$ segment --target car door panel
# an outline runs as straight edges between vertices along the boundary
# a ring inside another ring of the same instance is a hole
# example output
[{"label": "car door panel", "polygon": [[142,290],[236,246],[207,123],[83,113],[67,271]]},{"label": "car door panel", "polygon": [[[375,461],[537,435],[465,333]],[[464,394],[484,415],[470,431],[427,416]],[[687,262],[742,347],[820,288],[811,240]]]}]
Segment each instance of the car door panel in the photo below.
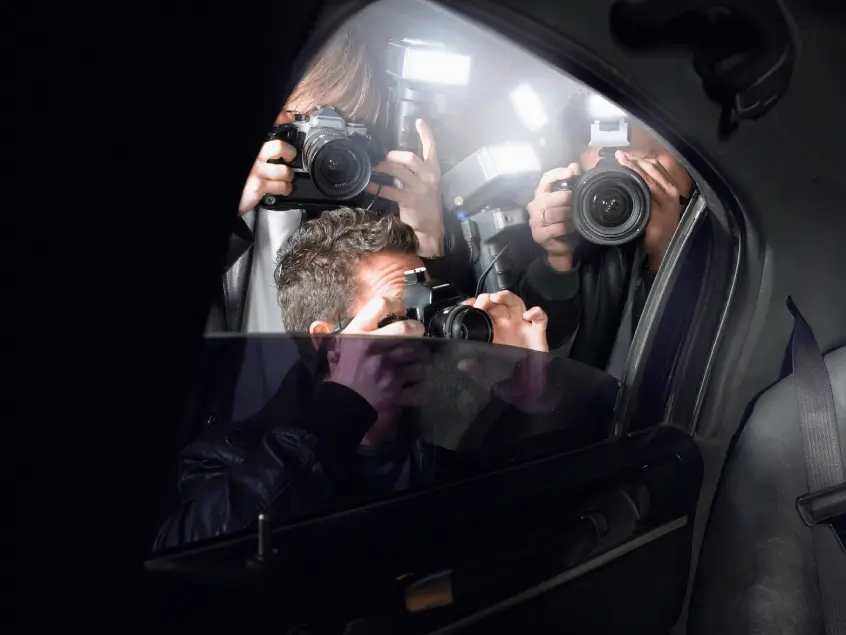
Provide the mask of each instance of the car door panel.
[{"label": "car door panel", "polygon": [[[256,536],[249,533],[163,554],[147,563],[150,572],[184,576],[200,595],[221,584],[230,589],[253,589],[241,597],[249,604],[269,594],[285,598],[284,621],[318,624],[325,620],[330,606],[334,628],[356,618],[387,620],[408,632],[427,632],[444,628],[475,630],[492,620],[498,625],[537,619],[540,633],[579,623],[597,632],[616,632],[620,624],[630,624],[629,632],[659,632],[670,627],[678,615],[688,573],[691,528],[702,477],[702,462],[691,437],[674,429],[660,428],[568,454],[561,454],[504,469],[479,478],[438,489],[418,492],[321,518],[307,520],[273,531],[274,561],[248,566],[256,551]],[[445,599],[433,599],[431,610],[417,610],[411,598],[427,577],[446,574],[451,584]]]}]

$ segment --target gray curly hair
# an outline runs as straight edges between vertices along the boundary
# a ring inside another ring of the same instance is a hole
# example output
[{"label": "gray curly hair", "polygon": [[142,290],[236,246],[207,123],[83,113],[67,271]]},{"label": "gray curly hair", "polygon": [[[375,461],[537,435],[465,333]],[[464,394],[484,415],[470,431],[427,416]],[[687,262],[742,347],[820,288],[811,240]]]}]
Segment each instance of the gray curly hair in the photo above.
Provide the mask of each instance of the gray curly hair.
[{"label": "gray curly hair", "polygon": [[386,251],[414,254],[418,252],[418,242],[414,230],[394,215],[381,215],[365,210],[344,207],[323,213],[320,217],[303,223],[279,251],[274,274],[278,299],[287,333],[307,333],[311,324],[317,320],[335,322],[344,318],[355,298],[357,265],[362,256]]}]

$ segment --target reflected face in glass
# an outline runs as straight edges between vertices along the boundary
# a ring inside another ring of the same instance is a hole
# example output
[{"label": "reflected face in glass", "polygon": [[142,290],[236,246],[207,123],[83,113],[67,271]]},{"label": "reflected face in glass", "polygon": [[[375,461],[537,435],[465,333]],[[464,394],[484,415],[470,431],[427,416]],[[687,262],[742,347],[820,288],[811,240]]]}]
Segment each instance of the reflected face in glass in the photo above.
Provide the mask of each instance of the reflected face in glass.
[{"label": "reflected face in glass", "polygon": [[361,257],[358,264],[356,297],[350,310],[350,316],[354,316],[363,306],[375,297],[401,297],[405,286],[405,272],[414,269],[420,268],[424,266],[423,262],[417,255],[404,253],[386,252],[382,252]]},{"label": "reflected face in glass", "polygon": [[[682,164],[671,154],[667,148],[644,127],[637,123],[632,123],[630,129],[630,147],[626,148],[626,152],[637,158],[650,159],[656,160],[667,170],[683,196],[689,196],[692,189],[692,179]],[[586,171],[595,167],[599,159],[599,148],[587,148],[580,154],[580,161],[582,168]]]}]

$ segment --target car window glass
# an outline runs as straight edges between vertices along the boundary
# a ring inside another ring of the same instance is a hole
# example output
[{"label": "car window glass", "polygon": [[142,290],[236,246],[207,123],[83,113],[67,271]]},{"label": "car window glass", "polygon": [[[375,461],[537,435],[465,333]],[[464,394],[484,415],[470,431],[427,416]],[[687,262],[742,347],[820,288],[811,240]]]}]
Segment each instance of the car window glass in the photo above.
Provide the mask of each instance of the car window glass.
[{"label": "car window glass", "polygon": [[356,15],[323,45],[273,123],[244,187],[218,295],[209,315],[206,337],[180,439],[177,478],[157,545],[170,546],[247,528],[261,512],[283,522],[465,478],[545,454],[578,450],[630,431],[619,427],[621,402],[639,410],[631,431],[661,424],[711,256],[705,229],[680,242],[679,275],[663,286],[664,304],[644,328],[663,332],[658,353],[649,348],[645,375],[657,378],[628,401],[620,400],[630,349],[678,226],[696,204],[696,185],[676,155],[641,122],[567,74],[467,20],[423,2],[385,0]]}]

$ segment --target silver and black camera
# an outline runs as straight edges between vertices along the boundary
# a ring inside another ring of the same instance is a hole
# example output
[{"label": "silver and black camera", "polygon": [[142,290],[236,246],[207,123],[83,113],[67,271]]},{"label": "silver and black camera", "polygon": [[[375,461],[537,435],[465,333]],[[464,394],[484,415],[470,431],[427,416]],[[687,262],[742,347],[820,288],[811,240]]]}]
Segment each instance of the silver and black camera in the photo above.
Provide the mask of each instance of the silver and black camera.
[{"label": "silver and black camera", "polygon": [[[317,106],[307,115],[297,114],[293,123],[274,126],[268,136],[268,141],[281,140],[297,148],[297,156],[289,164],[294,170],[293,190],[289,196],[264,195],[261,206],[270,209],[286,207],[298,202],[332,202],[343,201],[349,204],[355,204],[371,178],[372,166],[384,158],[385,150],[376,138],[370,134],[362,121],[354,118],[344,119],[332,106]],[[280,159],[268,162],[282,164],[287,163]]]},{"label": "silver and black camera", "polygon": [[636,239],[644,232],[649,222],[651,213],[651,194],[645,181],[638,173],[618,163],[614,156],[615,150],[630,146],[628,115],[597,94],[591,94],[588,100],[588,113],[591,119],[590,130],[590,147],[599,147],[599,160],[596,166],[576,179],[556,182],[552,188],[557,191],[572,191],[572,210],[574,226],[579,234],[589,242],[601,245],[620,245]]}]

